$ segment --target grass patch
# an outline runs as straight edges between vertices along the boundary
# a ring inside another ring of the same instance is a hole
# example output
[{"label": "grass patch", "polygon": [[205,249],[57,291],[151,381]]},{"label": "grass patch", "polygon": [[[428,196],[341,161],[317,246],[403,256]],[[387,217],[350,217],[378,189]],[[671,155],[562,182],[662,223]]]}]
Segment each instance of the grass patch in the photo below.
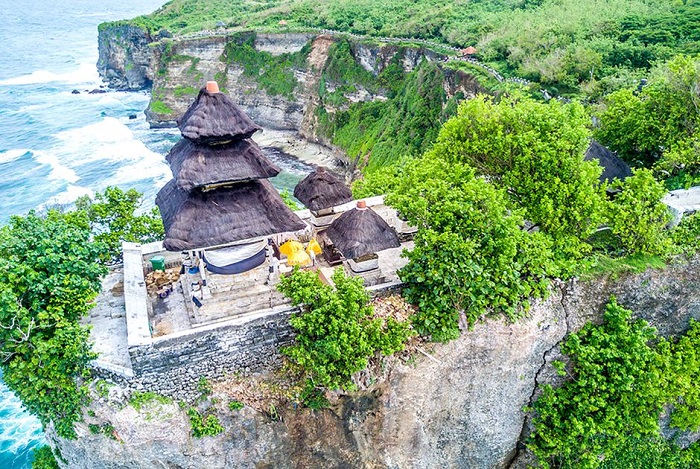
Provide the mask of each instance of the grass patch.
[{"label": "grass patch", "polygon": [[166,404],[170,404],[174,401],[171,398],[164,396],[158,394],[150,391],[146,392],[140,392],[136,391],[130,396],[129,403],[136,411],[140,411],[146,407],[154,403],[165,405]]},{"label": "grass patch", "polygon": [[639,273],[643,272],[649,268],[656,269],[662,269],[666,267],[666,262],[661,256],[655,255],[636,254],[619,258],[614,258],[604,254],[596,254],[587,261],[580,272],[579,277],[583,280],[591,280],[606,275],[610,275],[614,278],[626,273]]},{"label": "grass patch", "polygon": [[156,114],[165,115],[170,115],[174,113],[174,110],[172,109],[160,100],[156,100],[151,102],[150,106],[150,110]]}]

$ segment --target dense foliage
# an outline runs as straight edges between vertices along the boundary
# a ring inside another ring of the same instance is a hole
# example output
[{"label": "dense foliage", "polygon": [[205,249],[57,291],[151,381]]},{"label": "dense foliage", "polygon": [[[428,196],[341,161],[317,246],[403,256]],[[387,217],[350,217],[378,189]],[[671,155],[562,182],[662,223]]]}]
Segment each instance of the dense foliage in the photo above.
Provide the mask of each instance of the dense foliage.
[{"label": "dense foliage", "polygon": [[283,353],[307,372],[309,378],[314,385],[331,389],[345,388],[350,389],[354,387],[351,378],[352,374],[365,368],[369,359],[378,352],[388,355],[402,349],[411,332],[408,325],[391,318],[382,319],[374,317],[368,294],[360,278],[347,277],[340,268],[335,271],[332,278],[336,288],[323,284],[316,272],[295,270],[290,275],[282,277],[278,287],[294,304],[302,306],[302,313],[292,316],[290,323],[297,333],[294,345],[283,349]]},{"label": "dense foliage", "polygon": [[43,445],[33,451],[33,458],[31,468],[34,469],[60,469],[60,468],[52,451],[51,447],[47,445]]},{"label": "dense foliage", "polygon": [[124,191],[116,187],[107,187],[104,192],[96,194],[94,200],[87,196],[82,197],[76,201],[76,213],[86,215],[93,234],[93,241],[106,245],[107,251],[101,258],[106,261],[113,261],[121,259],[121,241],[145,243],[162,240],[164,236],[164,230],[161,217],[156,206],[146,213],[136,214],[142,203],[142,194],[134,189]]},{"label": "dense foliage", "polygon": [[561,249],[565,249],[575,256],[581,248],[581,241],[590,236],[602,220],[603,193],[598,181],[601,169],[597,162],[584,161],[584,152],[588,143],[589,133],[587,129],[588,117],[583,107],[577,103],[567,104],[551,101],[545,104],[526,98],[505,98],[496,103],[489,97],[482,96],[460,103],[457,116],[449,120],[442,128],[433,150],[447,164],[464,163],[474,168],[492,182],[507,191],[511,201],[524,210],[524,217],[552,236]]},{"label": "dense foliage", "polygon": [[200,438],[206,436],[214,436],[226,430],[224,429],[216,415],[210,413],[202,415],[196,408],[191,407],[187,410],[187,414],[190,420],[192,431],[192,435],[197,438]]},{"label": "dense foliage", "polygon": [[76,386],[76,379],[85,371],[87,363],[95,357],[88,342],[88,328],[79,323],[80,318],[90,309],[92,301],[100,289],[100,278],[106,271],[97,261],[104,252],[100,245],[92,242],[86,219],[79,214],[64,215],[52,210],[44,219],[31,212],[25,217],[13,216],[8,224],[0,229],[0,363],[4,380],[20,399],[25,407],[45,425],[52,421],[58,434],[65,437],[74,437],[73,423],[81,419],[81,405],[87,400],[87,389]]},{"label": "dense foliage", "polygon": [[625,179],[621,185],[622,191],[609,203],[610,211],[610,223],[613,234],[619,238],[620,245],[630,254],[636,254],[663,255],[668,253],[671,247],[671,240],[666,231],[666,227],[671,218],[669,208],[660,201],[666,193],[664,185],[655,180],[651,171],[644,169],[634,170],[634,175]]},{"label": "dense foliage", "polygon": [[310,0],[247,2],[208,2],[204,0],[172,0],[152,14],[136,18],[130,22],[155,32],[165,28],[175,34],[220,27],[246,29],[254,28],[281,31],[323,28],[381,37],[389,36],[428,39],[461,47],[476,45],[482,58],[510,71],[564,90],[580,88],[592,94],[599,95],[637,81],[642,73],[658,61],[667,60],[675,54],[697,52],[700,39],[700,4],[697,0],[669,1],[657,0],[586,1],[572,0],[501,0],[457,1],[446,4],[437,0],[329,0],[321,3]]},{"label": "dense foliage", "polygon": [[[529,446],[543,465],[552,464],[557,467],[594,468],[608,458],[621,464],[607,467],[655,467],[632,465],[633,460],[646,460],[664,453],[676,454],[676,458],[687,459],[688,464],[678,467],[692,467],[691,458],[697,464],[700,460],[696,451],[681,452],[672,445],[659,442],[659,417],[664,404],[675,404],[671,424],[682,429],[697,429],[700,424],[698,365],[697,351],[700,344],[700,323],[692,321],[690,331],[675,343],[660,339],[644,320],[631,321],[631,312],[619,306],[613,297],[607,306],[601,327],[590,324],[568,337],[561,350],[570,357],[571,365],[554,362],[562,375],[568,375],[570,379],[558,389],[546,386],[534,405],[534,420],[535,430],[530,439]],[[626,451],[635,448],[644,448],[648,453],[629,455]]]},{"label": "dense foliage", "polygon": [[548,283],[547,278],[556,273],[556,265],[551,259],[551,244],[542,233],[529,233],[522,230],[523,220],[519,213],[510,210],[505,191],[497,188],[481,177],[475,176],[473,169],[460,162],[452,163],[449,171],[445,171],[445,163],[437,149],[417,161],[406,170],[394,191],[387,198],[387,202],[398,209],[408,222],[419,228],[413,250],[405,254],[410,261],[400,272],[401,279],[405,282],[404,296],[420,308],[413,321],[419,332],[440,341],[455,338],[459,333],[459,315],[463,314],[470,326],[482,316],[489,314],[503,314],[512,321],[519,317],[529,298],[544,295]]},{"label": "dense foliage", "polygon": [[613,150],[632,165],[652,168],[664,178],[675,177],[676,186],[700,182],[700,96],[698,92],[700,85],[700,60],[685,56],[679,56],[656,68],[648,83],[640,92],[637,88],[623,89],[611,94],[604,99],[604,106],[600,116],[600,127],[596,132],[596,138]]}]

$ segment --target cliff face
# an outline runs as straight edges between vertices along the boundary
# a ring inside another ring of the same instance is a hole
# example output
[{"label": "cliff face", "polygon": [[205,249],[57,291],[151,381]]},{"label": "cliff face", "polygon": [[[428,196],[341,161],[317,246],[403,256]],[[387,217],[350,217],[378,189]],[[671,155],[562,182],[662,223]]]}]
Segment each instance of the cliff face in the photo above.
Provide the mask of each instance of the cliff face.
[{"label": "cliff face", "polygon": [[[247,407],[233,412],[222,403],[214,404],[226,432],[214,437],[192,438],[185,413],[174,404],[160,404],[137,414],[132,407],[120,404],[119,393],[92,406],[95,419],[113,424],[118,442],[100,434],[91,434],[85,424],[80,424],[78,441],[59,440],[49,432],[50,440],[58,445],[70,468],[191,468],[307,468],[311,467],[426,468],[458,467],[471,468],[526,467],[529,456],[519,443],[529,432],[527,415],[521,411],[537,393],[538,386],[559,380],[549,364],[557,357],[560,340],[589,321],[597,322],[610,295],[667,335],[677,334],[687,329],[690,318],[700,319],[700,258],[686,265],[587,283],[572,282],[553,286],[551,297],[534,305],[528,318],[511,325],[495,320],[484,321],[451,343],[434,346],[428,356],[418,352],[411,361],[388,360],[382,380],[368,389],[340,399],[332,408],[320,411],[279,408],[281,421]],[[697,433],[686,438],[698,439]]]},{"label": "cliff face", "polygon": [[[138,28],[116,27],[101,28],[99,71],[112,87],[119,89],[134,89],[146,87],[152,82],[152,99],[146,114],[153,127],[173,126],[176,118],[183,113],[205,81],[215,79],[254,121],[268,128],[300,131],[303,136],[320,143],[327,143],[325,136],[318,132],[318,111],[321,106],[325,112],[333,112],[357,101],[387,100],[386,90],[357,83],[340,83],[328,74],[330,47],[341,39],[335,36],[294,33],[282,34],[239,34],[231,36],[209,36],[176,40],[164,39],[157,42]],[[396,57],[405,72],[410,72],[423,61],[439,62],[445,57],[420,47],[373,44],[350,39],[354,63],[376,77]],[[472,96],[481,89],[474,77],[464,72],[445,69],[444,90],[448,99],[458,93],[465,97]],[[321,95],[339,90],[332,101]]]},{"label": "cliff face", "polygon": [[101,77],[113,88],[121,90],[139,90],[151,86],[154,75],[157,56],[149,45],[155,40],[144,29],[124,24],[111,24],[100,28],[98,40],[99,55],[97,67]]}]

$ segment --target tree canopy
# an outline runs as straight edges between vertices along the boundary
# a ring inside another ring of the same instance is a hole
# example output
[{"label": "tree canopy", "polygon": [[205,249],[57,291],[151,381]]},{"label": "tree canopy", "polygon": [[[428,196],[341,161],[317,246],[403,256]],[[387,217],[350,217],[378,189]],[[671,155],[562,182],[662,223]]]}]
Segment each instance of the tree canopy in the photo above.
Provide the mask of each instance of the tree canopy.
[{"label": "tree canopy", "polygon": [[53,421],[59,436],[74,437],[73,423],[82,419],[81,408],[87,397],[86,391],[76,386],[76,380],[86,368],[87,363],[95,357],[88,342],[88,328],[77,321],[92,307],[91,302],[99,291],[101,278],[106,269],[97,262],[104,251],[102,245],[91,242],[91,234],[84,221],[75,223],[81,217],[69,217],[52,210],[44,219],[31,211],[26,217],[14,216],[0,231],[0,364],[5,382],[18,396],[26,408],[38,417],[43,424]]},{"label": "tree canopy", "polygon": [[700,179],[700,60],[686,56],[678,56],[668,62],[657,67],[646,85],[641,89],[622,89],[605,97],[600,115],[600,126],[596,131],[596,137],[633,166],[652,168],[664,179],[684,174]]},{"label": "tree canopy", "polygon": [[506,97],[497,102],[485,95],[460,103],[457,116],[445,123],[432,151],[440,156],[447,165],[462,163],[467,164],[506,191],[513,205],[523,209],[523,216],[553,237],[562,249],[569,249],[574,255],[581,244],[598,226],[602,220],[603,194],[599,179],[602,170],[596,162],[583,160],[590,135],[588,128],[589,118],[583,106],[577,103],[565,104],[555,101],[541,103],[525,97]]},{"label": "tree canopy", "polygon": [[352,374],[366,368],[369,359],[378,352],[388,355],[402,349],[411,332],[407,323],[399,322],[392,318],[376,318],[361,278],[347,277],[341,269],[336,269],[332,277],[335,288],[321,282],[317,272],[296,270],[281,278],[278,289],[291,299],[293,305],[301,306],[302,312],[291,317],[290,322],[297,333],[294,345],[282,350],[293,362],[301,366],[307,374],[312,385],[330,389],[353,389]]},{"label": "tree canopy", "polygon": [[541,296],[546,292],[547,278],[557,272],[556,265],[552,261],[551,241],[541,233],[528,233],[522,230],[523,220],[519,210],[510,210],[505,191],[496,187],[484,178],[476,176],[474,170],[462,162],[449,163],[449,171],[445,171],[446,164],[437,149],[413,163],[406,171],[396,188],[387,198],[387,203],[393,206],[413,225],[418,227],[413,250],[405,253],[410,263],[398,272],[405,283],[404,296],[420,308],[413,321],[420,333],[441,341],[452,339],[459,334],[458,323],[460,314],[464,315],[468,324],[472,325],[481,317],[488,314],[503,314],[510,320],[518,319],[531,296]]}]

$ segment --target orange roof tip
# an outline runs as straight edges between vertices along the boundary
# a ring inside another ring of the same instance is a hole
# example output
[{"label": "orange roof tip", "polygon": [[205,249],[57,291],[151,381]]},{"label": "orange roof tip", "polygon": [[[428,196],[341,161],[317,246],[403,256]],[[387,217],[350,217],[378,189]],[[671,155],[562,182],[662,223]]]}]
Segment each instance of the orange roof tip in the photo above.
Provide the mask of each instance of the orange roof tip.
[{"label": "orange roof tip", "polygon": [[361,200],[357,201],[357,209],[365,209],[367,208],[365,200]]},{"label": "orange roof tip", "polygon": [[216,93],[220,92],[218,84],[216,81],[207,81],[206,86],[206,90],[211,93]]}]

